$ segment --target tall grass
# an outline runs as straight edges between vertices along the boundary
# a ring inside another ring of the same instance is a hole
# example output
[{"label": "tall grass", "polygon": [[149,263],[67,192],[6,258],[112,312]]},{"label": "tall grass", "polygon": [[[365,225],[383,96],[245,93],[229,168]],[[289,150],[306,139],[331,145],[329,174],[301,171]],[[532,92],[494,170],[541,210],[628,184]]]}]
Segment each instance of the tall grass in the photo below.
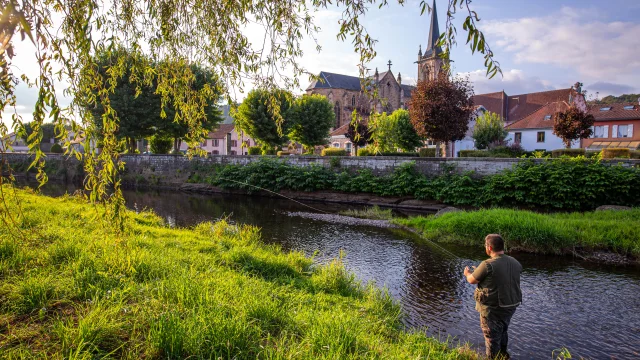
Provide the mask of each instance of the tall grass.
[{"label": "tall grass", "polygon": [[391,209],[383,209],[376,205],[373,206],[362,209],[351,209],[345,210],[340,212],[341,215],[354,217],[361,218],[379,220],[390,220],[394,217]]},{"label": "tall grass", "polygon": [[73,197],[54,199],[21,190],[19,194],[26,218],[21,222],[26,238],[19,240],[11,236],[12,228],[0,227],[0,261],[2,265],[0,288],[1,358],[20,359],[93,359],[97,358],[214,359],[412,359],[429,357],[435,359],[476,359],[478,355],[466,348],[440,342],[419,333],[401,331],[400,309],[384,291],[360,283],[338,260],[323,266],[314,266],[311,260],[296,252],[284,253],[278,247],[262,244],[258,229],[248,226],[235,226],[224,222],[204,223],[189,229],[173,229],[163,225],[161,219],[151,213],[131,214],[122,235],[118,238],[96,220],[94,208]]},{"label": "tall grass", "polygon": [[561,253],[573,251],[576,247],[588,250],[608,250],[640,259],[640,208],[627,211],[604,211],[581,213],[565,213],[543,214],[519,210],[495,209],[487,209],[478,211],[449,213],[439,217],[421,217],[395,220],[402,224],[419,230],[428,239],[446,242],[454,242],[467,245],[484,246],[484,236],[490,233],[498,233],[502,235],[508,247],[543,253]]}]

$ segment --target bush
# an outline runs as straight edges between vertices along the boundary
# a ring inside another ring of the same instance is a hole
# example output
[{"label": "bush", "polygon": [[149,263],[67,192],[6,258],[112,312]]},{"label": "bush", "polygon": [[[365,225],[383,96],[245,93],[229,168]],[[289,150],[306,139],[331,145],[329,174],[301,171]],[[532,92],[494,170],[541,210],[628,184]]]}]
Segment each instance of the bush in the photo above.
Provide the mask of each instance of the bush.
[{"label": "bush", "polygon": [[278,151],[277,154],[277,156],[287,156],[293,154],[287,151]]},{"label": "bush", "polygon": [[630,158],[631,151],[627,148],[606,148],[602,150],[602,158],[606,159],[619,158]]},{"label": "bush", "polygon": [[[493,148],[489,150],[493,157],[520,157],[526,154],[526,152],[519,143],[512,143],[511,145],[505,146],[500,146]],[[508,156],[501,156],[506,155]]]},{"label": "bush", "polygon": [[345,149],[335,148],[326,148],[322,150],[321,155],[322,156],[346,156],[346,151]]},{"label": "bush", "polygon": [[557,158],[564,156],[572,157],[585,156],[586,156],[586,152],[585,149],[558,149],[552,151],[552,157]]},{"label": "bush", "polygon": [[489,151],[481,150],[460,150],[458,154],[458,156],[463,158],[474,157],[492,157],[492,156]]},{"label": "bush", "polygon": [[592,158],[596,158],[600,156],[601,152],[602,151],[586,151],[585,153],[585,157],[590,159]]},{"label": "bush", "polygon": [[260,155],[262,154],[262,150],[261,147],[257,146],[253,146],[248,148],[248,155]]},{"label": "bush", "polygon": [[372,156],[374,155],[373,151],[367,148],[359,148],[357,152],[357,156]]},{"label": "bush", "polygon": [[150,140],[150,151],[155,154],[167,154],[171,150],[173,146],[173,142],[170,138],[163,136],[157,135],[153,135]]},{"label": "bush", "polygon": [[387,156],[406,157],[417,157],[418,155],[418,153],[414,152],[383,152],[377,155],[383,156]]},{"label": "bush", "polygon": [[634,150],[630,152],[630,158],[633,159],[640,159],[640,151],[636,150]]},{"label": "bush", "polygon": [[419,157],[435,157],[435,148],[421,148],[418,153]]},{"label": "bush", "polygon": [[273,149],[261,149],[261,154],[264,155],[276,155],[277,153],[277,151]]},{"label": "bush", "polygon": [[53,144],[50,150],[51,153],[62,153],[64,152],[63,149],[60,144],[56,143],[54,144]]}]

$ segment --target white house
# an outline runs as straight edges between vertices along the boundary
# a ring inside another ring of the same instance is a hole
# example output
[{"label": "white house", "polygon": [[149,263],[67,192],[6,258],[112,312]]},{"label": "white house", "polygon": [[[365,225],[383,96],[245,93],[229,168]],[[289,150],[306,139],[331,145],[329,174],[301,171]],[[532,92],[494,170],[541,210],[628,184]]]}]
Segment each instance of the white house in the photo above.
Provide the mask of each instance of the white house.
[{"label": "white house", "polygon": [[[525,117],[506,127],[509,132],[507,140],[511,143],[519,143],[525,151],[533,151],[542,150],[549,151],[566,148],[561,138],[553,134],[553,114],[566,111],[570,106],[566,101],[555,101],[547,104]],[[570,148],[580,148],[580,141],[574,141]]]}]

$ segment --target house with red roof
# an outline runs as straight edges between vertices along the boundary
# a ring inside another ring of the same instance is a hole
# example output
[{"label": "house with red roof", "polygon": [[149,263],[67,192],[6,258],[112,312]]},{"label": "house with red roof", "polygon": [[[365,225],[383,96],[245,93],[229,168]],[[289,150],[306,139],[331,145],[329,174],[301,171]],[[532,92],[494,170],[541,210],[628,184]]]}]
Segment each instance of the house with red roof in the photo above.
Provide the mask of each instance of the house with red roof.
[{"label": "house with red roof", "polygon": [[597,105],[589,109],[589,113],[593,115],[595,119],[595,123],[593,129],[593,134],[591,138],[582,140],[582,146],[588,150],[600,150],[604,148],[628,148],[632,150],[636,150],[640,148],[640,98],[637,103],[621,103],[601,105]]},{"label": "house with red roof", "polygon": [[[248,146],[256,146],[256,142],[241,131],[239,133],[234,124],[220,124],[216,130],[210,132],[203,142],[200,147],[208,153],[212,155],[246,155],[248,151]],[[186,151],[189,146],[183,141],[181,145],[181,150]]]}]

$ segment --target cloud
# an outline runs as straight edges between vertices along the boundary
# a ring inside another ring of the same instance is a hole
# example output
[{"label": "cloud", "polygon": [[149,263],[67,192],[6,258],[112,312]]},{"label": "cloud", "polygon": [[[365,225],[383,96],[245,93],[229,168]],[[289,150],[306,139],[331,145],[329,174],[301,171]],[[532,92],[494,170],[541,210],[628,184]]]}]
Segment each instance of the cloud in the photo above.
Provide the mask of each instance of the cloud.
[{"label": "cloud", "polygon": [[525,18],[503,21],[488,21],[482,28],[491,44],[494,44],[495,49],[513,53],[516,63],[532,63],[556,65],[577,70],[579,74],[588,78],[599,79],[605,78],[624,79],[628,76],[640,72],[640,59],[637,55],[637,50],[640,46],[640,24],[628,22],[605,22],[596,18],[600,17],[592,11],[565,7],[546,17]]},{"label": "cloud", "polygon": [[503,77],[497,76],[491,79],[486,78],[486,70],[483,69],[470,72],[460,72],[457,74],[464,77],[468,76],[474,87],[474,92],[477,94],[496,92],[504,90],[507,94],[511,95],[548,90],[555,89],[549,81],[541,79],[535,76],[527,76],[522,70],[514,69],[507,70],[503,68]]},{"label": "cloud", "polygon": [[590,93],[595,95],[596,92],[598,92],[602,95],[619,95],[624,94],[635,93],[639,89],[632,86],[621,84],[599,81],[584,87]]}]

